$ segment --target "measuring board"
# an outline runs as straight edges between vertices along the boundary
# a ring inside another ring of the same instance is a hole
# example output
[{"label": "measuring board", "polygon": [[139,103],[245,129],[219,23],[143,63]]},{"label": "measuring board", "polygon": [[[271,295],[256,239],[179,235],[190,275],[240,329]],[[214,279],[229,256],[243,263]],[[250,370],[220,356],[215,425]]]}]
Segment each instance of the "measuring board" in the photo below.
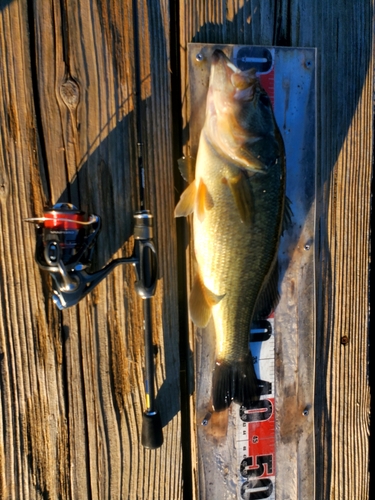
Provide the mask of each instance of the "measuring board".
[{"label": "measuring board", "polygon": [[240,472],[239,491],[239,498],[243,499],[262,498],[275,498],[276,443],[275,430],[275,349],[274,320],[273,316],[252,326],[250,334],[250,346],[258,379],[268,382],[263,384],[265,389],[259,400],[255,402],[249,407],[242,407],[238,409],[237,424],[237,466]]},{"label": "measuring board", "polygon": [[255,67],[261,83],[272,101],[275,117],[285,144],[287,172],[286,194],[290,200],[293,213],[292,226],[282,237],[279,250],[280,280],[280,302],[271,317],[252,325],[249,339],[257,377],[264,382],[263,394],[249,409],[232,404],[228,412],[214,413],[209,421],[206,417],[211,395],[211,384],[215,347],[212,321],[206,329],[197,329],[195,344],[196,408],[199,500],[246,500],[287,498],[292,500],[314,498],[315,476],[313,404],[314,396],[315,337],[314,308],[314,268],[316,133],[315,98],[316,49],[197,44],[188,44],[189,73],[189,155],[196,157],[200,133],[204,122],[210,67],[210,58],[215,47],[223,50],[236,66],[243,70]]}]

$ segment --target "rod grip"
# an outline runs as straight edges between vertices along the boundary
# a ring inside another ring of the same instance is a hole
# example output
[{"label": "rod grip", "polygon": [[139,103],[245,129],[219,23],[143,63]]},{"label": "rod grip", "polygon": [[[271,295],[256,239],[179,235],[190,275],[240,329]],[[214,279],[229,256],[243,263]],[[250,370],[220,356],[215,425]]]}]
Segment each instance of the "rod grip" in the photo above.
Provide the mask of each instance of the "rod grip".
[{"label": "rod grip", "polygon": [[155,411],[151,413],[143,412],[142,425],[142,433],[141,440],[142,444],[145,448],[152,449],[156,449],[160,447],[163,443],[163,437],[161,420],[159,412]]}]

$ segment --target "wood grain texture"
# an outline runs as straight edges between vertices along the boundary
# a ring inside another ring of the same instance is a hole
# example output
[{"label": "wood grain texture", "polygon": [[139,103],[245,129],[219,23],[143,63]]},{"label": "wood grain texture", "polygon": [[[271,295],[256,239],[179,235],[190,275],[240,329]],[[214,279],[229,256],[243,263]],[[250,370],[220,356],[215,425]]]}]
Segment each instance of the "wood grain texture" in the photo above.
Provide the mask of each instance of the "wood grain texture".
[{"label": "wood grain texture", "polygon": [[[181,76],[182,141],[185,153],[189,153],[189,114],[186,48],[188,42],[299,46],[318,47],[318,144],[316,252],[316,387],[315,408],[316,442],[316,499],[368,498],[369,385],[367,380],[369,223],[373,130],[373,2],[369,0],[314,2],[306,0],[197,0],[178,2],[179,40],[169,38],[170,3],[166,1],[136,0],[140,36],[142,88],[142,132],[146,178],[146,204],[156,219],[155,239],[160,258],[160,279],[153,307],[154,342],[158,349],[156,360],[157,401],[163,419],[165,444],[153,453],[140,447],[140,418],[144,406],[142,308],[133,288],[133,269],[119,268],[75,308],[59,313],[50,301],[51,283],[34,262],[35,235],[33,227],[21,222],[26,216],[41,215],[44,205],[69,200],[88,213],[98,213],[104,220],[93,268],[99,268],[112,258],[132,253],[132,214],[138,207],[138,189],[133,17],[132,1],[0,0],[0,411],[0,499],[178,499],[183,497],[179,368],[175,224],[172,217],[174,201],[172,150],[172,135],[177,134],[171,104],[170,46],[177,43],[180,48]],[[204,492],[195,440],[195,399],[191,399],[193,499]],[[191,254],[187,250],[188,284],[192,273]],[[192,331],[190,349],[194,348]]]},{"label": "wood grain texture", "polygon": [[169,16],[167,3],[137,1],[142,60],[142,79],[141,106],[147,193],[146,202],[155,217],[155,239],[159,252],[159,281],[153,307],[157,400],[164,428],[164,445],[156,451],[145,450],[140,444],[141,416],[144,409],[144,361],[142,305],[134,290],[135,277],[129,265],[118,268],[76,307],[59,313],[52,304],[49,278],[39,271],[34,260],[35,236],[33,227],[21,221],[25,217],[42,214],[43,206],[61,201],[71,201],[87,213],[94,213],[102,216],[103,228],[99,237],[93,270],[101,267],[112,258],[129,255],[132,250],[132,214],[139,208],[136,136],[133,11],[131,2],[47,1],[39,2],[0,2],[0,118],[1,290],[0,353],[1,373],[0,432],[0,499],[53,499],[180,499],[182,495],[176,254],[173,209],[174,202],[171,145],[170,74],[168,66]]},{"label": "wood grain texture", "polygon": [[[316,450],[316,488],[315,497],[325,499],[368,498],[369,462],[368,434],[369,430],[369,385],[367,377],[368,341],[368,294],[370,199],[373,131],[372,124],[373,72],[373,1],[357,1],[351,3],[295,0],[267,1],[195,1],[180,3],[181,97],[184,124],[183,133],[184,152],[189,155],[189,116],[187,58],[187,42],[318,47],[317,126],[318,144],[316,248],[316,396],[315,400]],[[198,480],[199,494],[205,499],[205,478]],[[200,471],[200,458],[196,450],[194,457],[195,470]],[[194,272],[191,259],[188,274]],[[342,337],[348,337],[349,343],[343,344]]]}]

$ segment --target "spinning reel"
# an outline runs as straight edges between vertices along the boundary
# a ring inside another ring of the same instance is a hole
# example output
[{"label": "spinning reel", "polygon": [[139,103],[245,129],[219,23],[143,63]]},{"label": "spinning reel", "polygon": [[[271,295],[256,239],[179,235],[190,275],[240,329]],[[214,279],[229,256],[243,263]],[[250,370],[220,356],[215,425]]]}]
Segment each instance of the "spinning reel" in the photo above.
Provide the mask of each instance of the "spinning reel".
[{"label": "spinning reel", "polygon": [[88,272],[92,260],[93,248],[101,228],[101,220],[99,216],[93,215],[86,216],[73,205],[68,203],[59,203],[45,210],[43,217],[39,218],[29,218],[25,221],[36,223],[37,239],[35,257],[38,264],[41,269],[50,273],[53,279],[53,300],[57,307],[62,310],[75,305],[90,292],[117,266],[121,264],[132,264],[135,269],[136,279],[135,286],[137,294],[144,299],[151,298],[155,292],[157,277],[157,266],[156,251],[152,241],[153,233],[153,216],[146,210],[134,213],[134,233],[135,243],[132,257],[116,259],[100,270],[92,273]]},{"label": "spinning reel", "polygon": [[53,301],[60,310],[73,306],[89,293],[119,264],[133,264],[136,276],[135,290],[143,300],[145,346],[146,410],[143,414],[141,443],[147,448],[152,449],[160,447],[163,442],[162,426],[159,412],[155,409],[154,367],[153,354],[151,310],[150,299],[154,296],[157,280],[157,261],[156,252],[153,242],[153,217],[147,209],[134,213],[134,248],[132,257],[116,259],[97,272],[88,273],[92,258],[93,248],[101,228],[101,218],[96,215],[87,216],[70,203],[59,203],[45,210],[43,217],[26,219],[27,222],[36,223],[37,239],[35,257],[40,268],[50,273],[53,279]]}]

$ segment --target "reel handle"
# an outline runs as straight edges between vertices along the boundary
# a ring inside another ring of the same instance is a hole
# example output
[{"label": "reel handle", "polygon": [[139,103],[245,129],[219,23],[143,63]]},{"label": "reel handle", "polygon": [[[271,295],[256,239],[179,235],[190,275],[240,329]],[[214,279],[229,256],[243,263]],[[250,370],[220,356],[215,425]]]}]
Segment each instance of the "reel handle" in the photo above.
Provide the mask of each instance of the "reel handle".
[{"label": "reel handle", "polygon": [[135,265],[136,278],[135,287],[137,294],[143,299],[148,299],[154,296],[157,280],[157,256],[155,247],[152,240],[153,234],[153,216],[146,210],[135,213],[134,218],[135,222],[134,231],[135,244],[134,255],[137,262]]}]

